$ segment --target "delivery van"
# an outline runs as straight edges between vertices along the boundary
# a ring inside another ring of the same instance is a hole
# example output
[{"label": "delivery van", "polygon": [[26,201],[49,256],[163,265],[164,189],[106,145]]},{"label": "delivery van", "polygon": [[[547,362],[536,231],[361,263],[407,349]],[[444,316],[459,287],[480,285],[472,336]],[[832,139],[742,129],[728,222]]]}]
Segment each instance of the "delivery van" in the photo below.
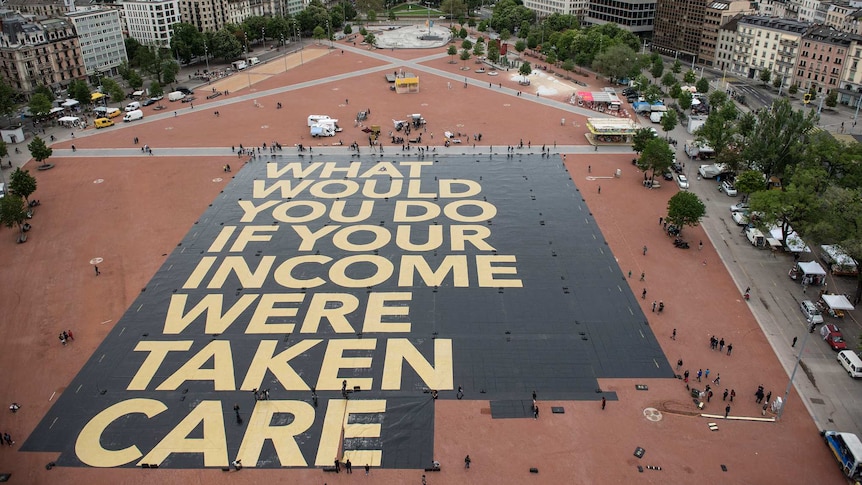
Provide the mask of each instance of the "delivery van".
[{"label": "delivery van", "polygon": [[109,118],[114,118],[118,117],[123,113],[117,108],[107,108],[106,116]]},{"label": "delivery van", "polygon": [[169,93],[168,97],[169,101],[173,102],[175,101],[182,100],[186,95],[183,93],[179,91],[176,91]]},{"label": "delivery van", "polygon": [[260,61],[258,57],[250,57],[248,60],[248,64],[251,66],[253,66],[260,63]]},{"label": "delivery van", "polygon": [[112,120],[108,118],[97,118],[94,122],[95,128],[98,129],[105,127],[113,126],[114,124],[113,120]]},{"label": "delivery van", "polygon": [[125,112],[129,112],[137,110],[140,110],[141,106],[140,102],[135,101],[130,103],[125,107]]},{"label": "delivery van", "polygon": [[842,471],[846,477],[856,480],[862,479],[862,442],[855,434],[842,432],[824,430],[820,433],[824,438],[829,448],[839,463]]},{"label": "delivery van", "polygon": [[123,119],[124,122],[129,122],[142,119],[143,118],[143,114],[142,110],[138,109],[138,110],[131,111],[127,113],[126,114]]},{"label": "delivery van", "polygon": [[862,360],[853,350],[842,350],[837,355],[837,359],[852,378],[862,378]]}]

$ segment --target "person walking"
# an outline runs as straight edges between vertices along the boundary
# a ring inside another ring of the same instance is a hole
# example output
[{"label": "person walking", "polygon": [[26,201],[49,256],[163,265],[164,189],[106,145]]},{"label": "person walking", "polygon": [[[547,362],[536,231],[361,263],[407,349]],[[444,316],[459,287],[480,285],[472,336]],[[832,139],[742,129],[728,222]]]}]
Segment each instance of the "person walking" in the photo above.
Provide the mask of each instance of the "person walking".
[{"label": "person walking", "polygon": [[602,397],[601,404],[601,409],[604,410],[606,406],[606,398],[604,397]]},{"label": "person walking", "polygon": [[464,460],[466,469],[469,469],[471,464],[471,459],[469,455],[467,455]]},{"label": "person walking", "polygon": [[7,444],[7,445],[11,447],[15,442],[16,441],[13,441],[11,437],[8,433],[4,433],[3,435],[3,439]]},{"label": "person walking", "polygon": [[734,398],[736,395],[735,390],[733,389],[731,389],[730,394],[730,402],[733,402]]},{"label": "person walking", "polygon": [[334,464],[335,470],[336,473],[340,473],[340,468],[341,468],[339,460],[338,461],[337,456],[334,460]]},{"label": "person walking", "polygon": [[726,401],[729,394],[727,387],[724,391],[723,396],[723,401]]},{"label": "person walking", "polygon": [[728,344],[727,346],[727,350],[726,354],[729,356],[731,355],[733,347],[732,344]]},{"label": "person walking", "polygon": [[644,287],[642,294],[642,299],[645,299],[647,293],[647,289],[645,288]]},{"label": "person walking", "polygon": [[792,342],[791,347],[795,347],[796,343],[797,343],[798,337],[794,336],[792,340]]},{"label": "person walking", "polygon": [[676,340],[676,335],[677,331],[675,327],[672,332],[672,337],[671,335],[672,340]]},{"label": "person walking", "polygon": [[648,248],[647,247],[645,244],[643,247],[643,255],[645,256],[647,253]]},{"label": "person walking", "polygon": [[729,405],[727,405],[725,409],[725,419],[727,419],[731,410],[731,406]]},{"label": "person walking", "polygon": [[100,275],[100,271],[97,265],[94,265],[95,272],[96,276],[98,276]]},{"label": "person walking", "polygon": [[347,474],[352,474],[352,463],[349,458],[348,458],[345,463],[345,469]]},{"label": "person walking", "polygon": [[677,371],[681,368],[683,364],[683,360],[682,359],[678,359],[677,365],[676,368]]},{"label": "person walking", "polygon": [[364,468],[365,468],[365,475],[368,476],[370,471],[370,465],[368,464],[366,464]]}]

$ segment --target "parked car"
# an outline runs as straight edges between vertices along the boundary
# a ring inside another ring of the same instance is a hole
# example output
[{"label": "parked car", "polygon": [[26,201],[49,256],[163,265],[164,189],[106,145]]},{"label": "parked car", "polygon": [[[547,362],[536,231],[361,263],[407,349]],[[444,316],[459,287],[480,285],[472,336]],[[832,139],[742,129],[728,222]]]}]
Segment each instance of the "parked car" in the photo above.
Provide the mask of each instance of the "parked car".
[{"label": "parked car", "polygon": [[686,176],[679,173],[676,177],[678,186],[682,189],[688,189],[689,187],[689,183]]},{"label": "parked car", "polygon": [[749,213],[748,211],[736,211],[732,213],[732,219],[737,225],[744,226],[750,222]]},{"label": "parked car", "polygon": [[194,94],[194,92],[186,87],[180,86],[175,89],[175,91],[179,91],[188,96]]},{"label": "parked car", "polygon": [[681,165],[682,164],[679,164],[675,159],[672,165],[672,169],[675,173],[680,174],[682,173],[683,169]]},{"label": "parked car", "polygon": [[141,105],[144,106],[148,106],[156,103],[157,101],[153,98],[149,98],[141,102]]},{"label": "parked car", "polygon": [[748,202],[746,201],[747,202],[742,202],[730,206],[730,212],[748,211],[750,206]]},{"label": "parked car", "polygon": [[824,322],[821,312],[811,300],[803,300],[800,304],[801,311],[805,317],[807,322],[811,324],[820,324]]},{"label": "parked car", "polygon": [[725,192],[729,196],[733,197],[737,196],[737,189],[733,186],[731,182],[726,180],[720,183],[718,188],[719,192]]},{"label": "parked car", "polygon": [[846,350],[846,344],[840,331],[836,324],[826,324],[821,327],[820,332],[823,338],[830,346],[833,350],[837,351]]}]

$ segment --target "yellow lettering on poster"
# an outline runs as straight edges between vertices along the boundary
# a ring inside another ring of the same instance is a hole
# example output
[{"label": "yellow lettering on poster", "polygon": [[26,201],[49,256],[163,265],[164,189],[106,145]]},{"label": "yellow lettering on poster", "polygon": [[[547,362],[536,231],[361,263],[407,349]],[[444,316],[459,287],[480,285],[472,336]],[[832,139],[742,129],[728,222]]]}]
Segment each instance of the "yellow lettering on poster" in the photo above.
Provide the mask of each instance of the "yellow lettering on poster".
[{"label": "yellow lettering on poster", "polygon": [[372,357],[344,357],[344,351],[366,350],[370,351],[376,348],[377,339],[348,340],[344,339],[330,339],[328,343],[319,374],[316,387],[318,391],[335,390],[342,390],[342,381],[347,380],[347,387],[352,389],[355,385],[366,390],[371,389],[372,378],[354,378],[346,379],[339,376],[339,370],[344,369],[370,369],[372,361]]},{"label": "yellow lettering on poster", "polygon": [[477,225],[455,225],[450,226],[451,246],[451,251],[465,251],[467,242],[480,251],[493,251],[496,249],[485,240],[491,237],[491,230],[487,226]]},{"label": "yellow lettering on poster", "polygon": [[249,242],[269,242],[272,238],[272,234],[258,235],[259,232],[274,232],[278,231],[278,226],[270,225],[268,226],[244,226],[241,231],[236,240],[229,250],[232,252],[244,252]]},{"label": "yellow lettering on poster", "polygon": [[[282,203],[273,209],[272,214],[273,218],[281,222],[292,224],[303,223],[313,221],[326,214],[326,207],[322,202],[312,201],[290,201]],[[289,214],[290,210],[300,208],[303,210],[295,211],[300,213],[293,215]],[[304,209],[305,213],[301,213]]]},{"label": "yellow lettering on poster", "polygon": [[299,256],[290,258],[279,265],[273,274],[274,280],[283,287],[295,289],[306,288],[315,288],[325,284],[325,280],[319,277],[313,277],[306,279],[298,279],[293,276],[293,270],[298,266],[302,264],[311,264],[313,263],[321,265],[328,263],[332,258],[321,255],[310,255],[306,256]]},{"label": "yellow lettering on poster", "polygon": [[314,197],[322,199],[337,199],[351,196],[359,191],[359,185],[356,181],[350,180],[328,180],[315,183],[308,192]]},{"label": "yellow lettering on poster", "polygon": [[[159,464],[173,453],[202,453],[205,467],[223,467],[228,465],[228,450],[221,401],[215,401],[203,400],[142,459],[137,463]],[[202,438],[188,438],[190,434],[202,424],[203,434]]]},{"label": "yellow lettering on poster", "polygon": [[339,452],[343,438],[353,437],[376,438],[380,437],[380,425],[376,423],[362,424],[347,424],[351,415],[366,413],[384,413],[386,409],[386,400],[329,400],[320,437],[318,452],[315,459],[315,466],[323,466],[332,465],[335,459],[350,458],[352,463],[362,466],[367,463],[372,466],[379,466],[382,462],[382,450],[345,450],[344,454],[339,457]]},{"label": "yellow lettering on poster", "polygon": [[302,179],[310,176],[322,166],[322,162],[313,162],[308,164],[304,164],[300,162],[294,162],[288,163],[280,167],[279,167],[278,163],[266,163],[267,178],[282,178],[286,175],[290,174],[290,177],[297,179]]},{"label": "yellow lettering on poster", "polygon": [[357,223],[368,219],[372,214],[374,206],[374,201],[362,201],[356,215],[351,216],[344,213],[348,202],[344,200],[337,200],[332,203],[330,215],[333,221],[344,223]]},{"label": "yellow lettering on poster", "polygon": [[216,237],[206,252],[218,252],[222,251],[238,227],[235,226],[224,226]]},{"label": "yellow lettering on poster", "polygon": [[[291,319],[298,314],[298,304],[303,301],[305,295],[299,294],[279,293],[277,294],[263,294],[247,327],[245,333],[248,334],[276,334],[293,333],[295,326],[295,322]],[[277,318],[280,317],[287,317],[291,323],[271,323],[267,321],[271,318]],[[282,303],[287,304],[297,304],[297,306],[275,306]]]},{"label": "yellow lettering on poster", "polygon": [[281,199],[288,199],[296,197],[309,187],[314,182],[311,180],[303,180],[296,183],[292,180],[277,180],[267,187],[267,180],[253,180],[253,198],[265,198],[278,191]]},{"label": "yellow lettering on poster", "polygon": [[[369,225],[356,225],[343,228],[334,234],[332,239],[335,246],[340,250],[354,252],[371,251],[379,249],[388,244],[391,239],[391,234],[388,229],[379,226]],[[360,243],[354,243],[349,240],[350,236],[357,233],[369,234],[371,236],[368,242]]]},{"label": "yellow lettering on poster", "polygon": [[395,178],[403,178],[403,176],[399,170],[390,162],[381,161],[381,162],[375,164],[370,168],[361,174],[359,178],[366,178],[384,176]]},{"label": "yellow lettering on poster", "polygon": [[438,286],[442,285],[447,276],[452,273],[454,287],[469,287],[469,281],[466,255],[449,255],[445,256],[436,270],[432,270],[423,256],[419,255],[408,255],[404,254],[401,259],[398,287],[414,287],[414,273],[418,273],[423,283],[427,286]]},{"label": "yellow lettering on poster", "polygon": [[[480,193],[481,193],[481,185],[477,182],[472,180],[464,179],[454,180],[456,179],[439,179],[439,198],[462,198],[471,197]],[[462,190],[455,190],[459,186],[463,186]]]},{"label": "yellow lettering on poster", "polygon": [[239,207],[243,210],[243,215],[239,221],[243,223],[252,223],[260,213],[281,203],[281,201],[273,200],[261,202],[261,205],[255,205],[253,201],[247,200],[239,200],[237,203]]},{"label": "yellow lettering on poster", "polygon": [[428,233],[427,241],[420,243],[415,243],[411,240],[411,236],[414,226],[412,225],[398,225],[396,232],[396,243],[399,248],[408,251],[430,251],[439,248],[443,243],[443,226],[439,225],[432,225],[426,226]]},{"label": "yellow lettering on poster", "polygon": [[377,186],[378,180],[371,179],[373,180],[367,180],[363,185],[362,196],[373,199],[388,198],[397,196],[401,191],[403,187],[403,180],[399,179],[390,180],[388,190],[384,192],[377,192],[376,188]]},{"label": "yellow lettering on poster", "polygon": [[248,308],[254,303],[259,295],[247,294],[241,295],[235,304],[222,316],[223,294],[207,294],[192,308],[186,314],[185,309],[189,295],[181,294],[172,294],[167,314],[163,333],[167,335],[178,334],[182,332],[193,322],[202,315],[206,315],[205,334],[221,334]]},{"label": "yellow lettering on poster", "polygon": [[303,354],[321,342],[321,339],[306,339],[298,342],[287,349],[277,354],[274,353],[279,342],[275,340],[265,340],[261,341],[241,386],[241,390],[250,391],[254,389],[259,389],[268,371],[276,377],[285,390],[308,391],[309,387],[297,372],[289,365],[292,359]]},{"label": "yellow lettering on poster", "polygon": [[183,289],[192,289],[199,288],[207,274],[214,264],[217,258],[213,256],[203,256],[199,261],[195,268],[189,276],[185,283],[183,285]]},{"label": "yellow lettering on poster", "polygon": [[[182,366],[160,385],[155,389],[159,391],[170,391],[175,390],[186,381],[213,381],[214,391],[232,391],[236,389],[233,362],[230,342],[225,340],[217,340],[209,343],[186,362]],[[213,369],[202,368],[211,358],[213,362]]]},{"label": "yellow lettering on poster", "polygon": [[[406,303],[399,306],[390,306],[386,303],[393,302],[409,302],[412,298],[412,293],[408,292],[373,292],[368,295],[367,307],[362,331],[365,333],[384,332],[389,333],[409,333],[411,330],[411,324],[408,318],[409,314],[409,307]],[[403,319],[396,319],[391,317],[403,317]],[[384,323],[384,317],[388,317]]]},{"label": "yellow lettering on poster", "polygon": [[338,167],[337,162],[326,162],[320,174],[320,178],[329,178],[338,174],[343,174],[343,177],[350,178],[355,178],[358,176],[361,166],[361,162],[351,162],[348,167]]},{"label": "yellow lettering on poster", "polygon": [[139,341],[134,350],[137,352],[149,352],[147,356],[126,388],[128,390],[145,390],[158,370],[168,353],[172,351],[188,351],[194,343],[189,339],[188,341]]},{"label": "yellow lettering on poster", "polygon": [[408,187],[407,198],[425,198],[429,199],[433,198],[437,195],[432,192],[427,192],[423,193],[421,190],[421,179],[410,179],[408,182]]},{"label": "yellow lettering on poster", "polygon": [[381,390],[402,390],[402,361],[407,363],[426,385],[429,389],[444,390],[453,390],[453,356],[451,339],[434,339],[434,366],[430,363],[408,339],[387,339]]},{"label": "yellow lettering on poster", "polygon": [[258,289],[262,287],[275,261],[275,256],[263,256],[259,258],[259,263],[256,270],[252,271],[249,266],[244,256],[225,256],[221,262],[212,278],[208,283],[207,288],[212,289],[219,289],[224,288],[227,278],[233,274],[237,277],[239,287]]},{"label": "yellow lettering on poster", "polygon": [[[497,213],[496,207],[492,204],[484,201],[470,200],[460,200],[446,204],[443,210],[444,214],[450,219],[457,222],[468,222],[466,223],[488,221],[494,218]],[[461,213],[463,208],[474,207],[479,210],[476,215],[469,216]]]},{"label": "yellow lettering on poster", "polygon": [[143,414],[149,419],[167,410],[167,406],[158,400],[137,398],[123,401],[114,404],[100,412],[95,416],[83,427],[76,440],[75,451],[79,460],[88,466],[102,468],[122,466],[139,458],[142,454],[140,450],[135,444],[119,450],[105,449],[101,443],[102,434],[109,425],[121,417],[132,414]]},{"label": "yellow lettering on poster", "polygon": [[[274,400],[262,400],[256,402],[238,453],[238,458],[250,467],[256,466],[266,440],[271,440],[282,467],[307,467],[307,462],[303,456],[296,440],[296,436],[306,432],[314,422],[315,410],[310,404],[300,401]],[[273,419],[278,414],[290,414],[293,418],[288,425],[272,425]]]},{"label": "yellow lettering on poster", "polygon": [[[440,215],[441,211],[440,207],[432,202],[426,201],[419,201],[397,200],[395,203],[395,209],[393,215],[393,222],[398,223],[404,222],[411,223],[427,221],[435,218]],[[415,209],[421,210],[418,214]]]},{"label": "yellow lettering on poster", "polygon": [[354,329],[347,319],[347,315],[357,310],[359,306],[359,300],[356,296],[345,293],[314,293],[304,318],[300,333],[317,333],[322,319],[327,319],[332,329],[337,333],[355,333]]},{"label": "yellow lettering on poster", "polygon": [[[382,256],[366,255],[355,255],[346,257],[335,261],[330,268],[329,275],[331,282],[337,285],[348,288],[358,288],[375,286],[384,282],[394,273],[394,265],[390,260]],[[362,263],[370,263],[374,268],[374,272],[370,275],[364,278],[355,278],[347,274],[350,266],[354,264],[358,264],[362,265]]]},{"label": "yellow lettering on poster", "polygon": [[523,285],[521,279],[501,279],[496,277],[496,275],[513,275],[517,274],[517,268],[513,266],[498,266],[497,264],[509,263],[516,264],[516,257],[513,255],[476,255],[476,265],[479,282],[479,287],[506,287],[521,288]]}]

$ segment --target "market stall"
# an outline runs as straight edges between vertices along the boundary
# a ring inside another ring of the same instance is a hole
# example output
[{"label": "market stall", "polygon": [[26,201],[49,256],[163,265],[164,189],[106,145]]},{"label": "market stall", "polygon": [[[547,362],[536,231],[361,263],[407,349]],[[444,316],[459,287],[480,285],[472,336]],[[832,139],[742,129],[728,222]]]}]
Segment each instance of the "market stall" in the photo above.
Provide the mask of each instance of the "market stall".
[{"label": "market stall", "polygon": [[821,245],[821,258],[828,266],[832,274],[837,275],[843,275],[854,276],[858,274],[858,269],[855,261],[843,251],[841,247],[837,245]]},{"label": "market stall", "polygon": [[850,311],[854,309],[854,306],[845,295],[827,294],[822,294],[818,305],[822,307],[822,311],[824,311],[833,317],[843,318],[844,314],[844,311]]},{"label": "market stall", "polygon": [[808,262],[797,262],[788,274],[794,280],[799,280],[803,286],[819,286],[825,284],[826,272],[816,261],[812,261]]}]

